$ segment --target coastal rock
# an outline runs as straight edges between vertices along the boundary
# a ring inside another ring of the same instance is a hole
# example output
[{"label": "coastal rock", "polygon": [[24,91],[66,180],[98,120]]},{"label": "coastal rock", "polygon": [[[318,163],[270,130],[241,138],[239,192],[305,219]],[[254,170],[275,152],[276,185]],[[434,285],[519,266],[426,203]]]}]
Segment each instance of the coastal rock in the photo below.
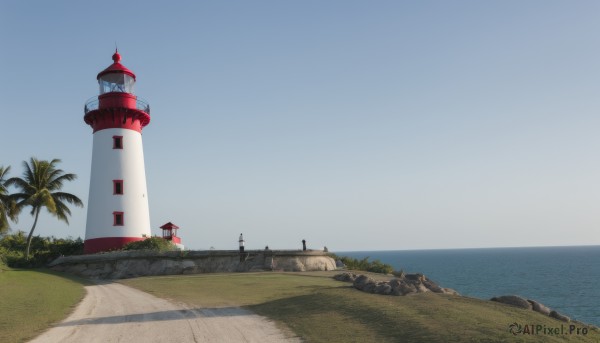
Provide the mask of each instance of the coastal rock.
[{"label": "coastal rock", "polygon": [[346,268],[346,266],[342,261],[338,259],[338,260],[335,261],[336,267],[337,268]]},{"label": "coastal rock", "polygon": [[407,295],[413,293],[417,293],[417,289],[414,285],[408,284],[403,284],[402,286],[401,284],[400,290],[402,294],[403,295]]},{"label": "coastal rock", "polygon": [[532,309],[532,305],[525,299],[521,297],[514,295],[509,295],[507,296],[494,297],[490,299],[490,300],[510,305],[521,308],[530,310]]},{"label": "coastal rock", "polygon": [[396,293],[400,293],[397,295],[406,295],[412,293],[417,293],[417,289],[414,284],[408,283],[407,284],[406,280],[400,279],[394,279],[390,281],[390,283],[392,287],[394,295],[396,295]]},{"label": "coastal rock", "polygon": [[572,320],[570,318],[557,312],[534,300],[528,299],[526,300],[520,297],[513,295],[506,296],[494,297],[489,300],[494,301],[534,311],[558,320],[566,322],[570,322]]},{"label": "coastal rock", "polygon": [[353,284],[355,288],[359,289],[363,289],[366,284],[370,283],[374,283],[374,280],[371,278],[365,275],[360,275],[355,279]]},{"label": "coastal rock", "polygon": [[376,281],[372,278],[366,275],[358,275],[350,273],[342,273],[334,276],[333,279],[340,281],[348,281],[353,279],[353,287],[364,292],[386,295],[393,295],[397,296],[421,293],[432,292],[443,294],[459,295],[457,292],[451,289],[441,287],[432,281],[427,279],[423,274],[402,274],[401,277],[395,278],[388,281]]},{"label": "coastal rock", "polygon": [[333,277],[334,279],[338,281],[349,282],[353,282],[356,280],[357,276],[357,275],[353,273],[346,272],[344,273],[338,274]]},{"label": "coastal rock", "polygon": [[430,291],[425,285],[421,283],[417,283],[416,285],[415,283],[416,290],[417,288],[417,293],[425,293]]},{"label": "coastal rock", "polygon": [[360,284],[358,289],[359,289],[365,292],[371,293],[375,293],[375,290],[377,286],[377,284],[374,280],[370,279]]},{"label": "coastal rock", "polygon": [[443,294],[458,295],[460,294],[455,290],[450,288],[442,288],[443,290]]},{"label": "coastal rock", "polygon": [[395,296],[404,295],[401,289],[402,282],[400,280],[396,279],[393,279],[389,281],[389,284],[391,288],[391,290],[390,294]]},{"label": "coastal rock", "polygon": [[559,320],[565,322],[570,322],[571,320],[570,318],[566,316],[561,314],[554,310],[550,312],[549,317],[551,317]]},{"label": "coastal rock", "polygon": [[405,274],[404,278],[407,280],[411,281],[422,282],[426,280],[425,276],[423,274],[417,273],[415,274]]},{"label": "coastal rock", "polygon": [[540,303],[536,301],[528,299],[527,301],[531,304],[532,308],[532,310],[543,314],[547,316],[549,316],[552,311],[551,310],[551,309]]},{"label": "coastal rock", "polygon": [[444,293],[444,289],[438,285],[434,283],[430,280],[425,280],[424,282],[423,280],[423,285],[429,290],[436,293]]},{"label": "coastal rock", "polygon": [[374,293],[379,294],[386,295],[390,295],[392,290],[392,287],[386,282],[379,282],[381,283],[377,283],[375,288]]}]

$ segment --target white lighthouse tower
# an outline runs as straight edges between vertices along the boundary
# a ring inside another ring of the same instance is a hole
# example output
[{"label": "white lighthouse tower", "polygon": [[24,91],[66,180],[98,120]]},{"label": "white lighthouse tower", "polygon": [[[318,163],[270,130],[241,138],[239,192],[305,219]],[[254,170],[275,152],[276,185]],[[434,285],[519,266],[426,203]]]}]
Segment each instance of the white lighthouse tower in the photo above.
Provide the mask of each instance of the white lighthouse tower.
[{"label": "white lighthouse tower", "polygon": [[85,109],[84,121],[93,128],[93,146],[86,232],[84,247],[85,254],[119,248],[130,242],[142,240],[151,235],[141,130],[150,122],[150,109],[148,103],[134,95],[135,74],[120,63],[121,55],[116,51],[112,57],[114,63],[97,75],[100,88],[100,95],[87,101]]}]

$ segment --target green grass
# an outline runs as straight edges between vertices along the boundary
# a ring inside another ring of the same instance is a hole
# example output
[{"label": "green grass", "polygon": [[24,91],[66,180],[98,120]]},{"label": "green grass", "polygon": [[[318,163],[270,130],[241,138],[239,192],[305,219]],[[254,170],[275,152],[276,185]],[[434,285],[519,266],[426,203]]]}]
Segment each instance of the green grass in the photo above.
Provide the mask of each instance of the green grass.
[{"label": "green grass", "polygon": [[44,270],[5,270],[0,273],[0,342],[6,343],[13,342],[23,342],[36,336],[48,328],[51,324],[62,320],[72,311],[74,307],[83,297],[85,293],[82,281]]},{"label": "green grass", "polygon": [[281,273],[236,273],[232,274],[205,274],[185,276],[172,276],[144,277],[124,280],[120,280],[121,283],[137,288],[160,297],[172,299],[204,307],[221,307],[254,305],[280,299],[306,294],[311,294],[320,289],[325,289],[329,287],[338,287],[342,284],[332,279],[321,277],[310,277]]},{"label": "green grass", "polygon": [[523,335],[515,336],[508,332],[508,326],[512,323],[543,325],[547,327],[560,327],[561,322],[532,312],[489,301],[430,293],[401,297],[368,294],[351,288],[348,284],[332,280],[329,273],[246,273],[242,274],[211,274],[170,277],[150,277],[125,280],[121,282],[161,297],[203,307],[244,306],[252,311],[270,318],[287,327],[308,342],[516,342],[599,342],[600,335],[597,329],[591,329],[587,336],[553,336],[547,335],[527,336]]}]

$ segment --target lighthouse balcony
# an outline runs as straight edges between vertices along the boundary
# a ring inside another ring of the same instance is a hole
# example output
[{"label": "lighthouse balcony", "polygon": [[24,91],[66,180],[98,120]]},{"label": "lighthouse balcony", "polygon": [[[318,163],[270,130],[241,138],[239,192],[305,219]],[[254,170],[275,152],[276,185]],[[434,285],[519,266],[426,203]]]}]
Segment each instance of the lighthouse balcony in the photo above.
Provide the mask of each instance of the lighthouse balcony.
[{"label": "lighthouse balcony", "polygon": [[[135,108],[148,114],[150,114],[150,106],[148,102],[138,97],[133,97],[130,100],[132,106],[135,102]],[[87,115],[89,112],[97,110],[100,108],[100,99],[97,97],[93,97],[86,101],[84,108],[84,113]],[[120,98],[126,93],[118,93]],[[103,95],[108,95],[112,93],[107,93]],[[128,107],[130,106],[125,106]]]}]

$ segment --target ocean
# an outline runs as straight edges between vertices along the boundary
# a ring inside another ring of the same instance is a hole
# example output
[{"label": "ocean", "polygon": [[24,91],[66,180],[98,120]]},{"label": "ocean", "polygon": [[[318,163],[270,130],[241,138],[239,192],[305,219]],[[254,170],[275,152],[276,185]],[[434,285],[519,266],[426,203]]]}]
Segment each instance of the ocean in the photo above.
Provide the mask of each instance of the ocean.
[{"label": "ocean", "polygon": [[454,289],[462,295],[486,300],[495,296],[508,295],[517,295],[537,301],[575,320],[600,326],[600,246],[579,246],[577,247],[537,247],[513,248],[457,249],[397,251],[371,251],[335,252],[340,256],[347,256],[361,259],[368,256],[370,261],[377,259],[393,266],[395,270],[403,270],[407,273],[421,273],[441,286]]}]

